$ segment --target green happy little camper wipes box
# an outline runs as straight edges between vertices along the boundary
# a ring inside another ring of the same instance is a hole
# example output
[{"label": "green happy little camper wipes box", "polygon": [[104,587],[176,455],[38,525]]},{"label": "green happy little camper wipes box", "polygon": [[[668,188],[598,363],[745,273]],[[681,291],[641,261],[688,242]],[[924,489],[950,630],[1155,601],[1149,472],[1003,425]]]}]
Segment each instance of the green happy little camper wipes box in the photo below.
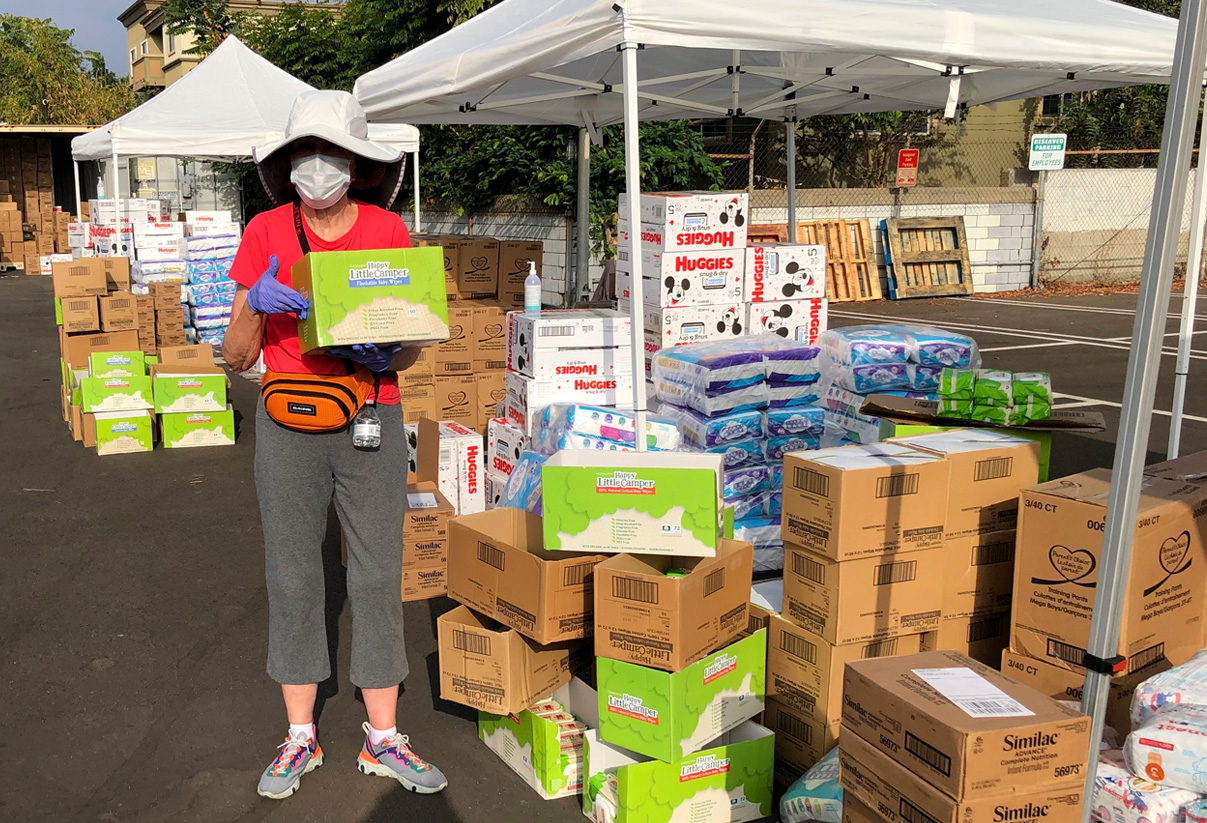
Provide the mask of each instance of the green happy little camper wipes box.
[{"label": "green happy little camper wipes box", "polygon": [[89,355],[89,376],[98,378],[117,377],[144,376],[147,372],[144,353],[140,351],[126,351],[122,352],[94,352]]},{"label": "green happy little camper wipes box", "polygon": [[80,382],[83,411],[87,413],[118,411],[149,410],[153,408],[152,383],[148,376],[133,376],[131,377],[111,377],[107,378],[83,377]]},{"label": "green happy little camper wipes box", "polygon": [[165,448],[180,448],[235,445],[234,410],[228,403],[224,411],[199,411],[163,414],[160,418],[163,444]]},{"label": "green happy little camper wipes box", "polygon": [[227,377],[222,367],[207,365],[184,366],[168,365],[156,365],[151,370],[154,391],[155,409],[159,414],[174,414],[188,412],[223,412],[227,406]]},{"label": "green happy little camper wipes box", "polygon": [[671,452],[597,452],[586,450],[562,450],[542,465],[544,539],[546,549],[600,553],[637,553],[699,557],[714,557],[721,536],[723,459],[720,455]]},{"label": "green happy little camper wipes box", "polygon": [[602,657],[597,659],[599,733],[606,742],[664,761],[676,760],[701,749],[722,734],[761,714],[764,708],[767,630],[761,629],[674,673]]},{"label": "green happy little camper wipes box", "polygon": [[98,455],[106,455],[153,451],[153,419],[151,413],[145,410],[102,412],[94,414],[96,449]]},{"label": "green happy little camper wipes box", "polygon": [[750,720],[715,740],[705,749],[670,762],[653,760],[603,741],[594,729],[584,733],[584,785],[582,797],[584,815],[597,823],[669,823],[688,820],[692,823],[738,823],[770,817],[773,812],[774,733]]},{"label": "green happy little camper wipes box", "polygon": [[299,343],[303,353],[319,348],[367,343],[389,343],[428,344],[448,339],[448,323],[443,250],[437,247],[358,251],[311,252],[292,267],[292,284],[309,302],[307,317],[298,321]]}]

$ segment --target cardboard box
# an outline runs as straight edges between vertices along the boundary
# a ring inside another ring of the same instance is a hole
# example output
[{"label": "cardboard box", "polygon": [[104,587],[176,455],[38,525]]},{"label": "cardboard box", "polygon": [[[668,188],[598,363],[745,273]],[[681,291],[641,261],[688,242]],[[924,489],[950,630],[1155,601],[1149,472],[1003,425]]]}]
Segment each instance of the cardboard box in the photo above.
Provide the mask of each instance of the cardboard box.
[{"label": "cardboard box", "polygon": [[541,646],[517,632],[462,605],[439,617],[437,623],[441,692],[440,698],[498,714],[513,714],[527,708],[569,681],[586,648],[585,641],[570,641]]},{"label": "cardboard box", "polygon": [[63,334],[60,339],[62,358],[68,370],[85,369],[89,367],[91,355],[95,352],[126,351],[138,349],[138,335],[134,332],[106,333],[70,335]]},{"label": "cardboard box", "polygon": [[542,467],[545,546],[552,550],[635,553],[685,557],[713,557],[721,535],[723,467],[722,455],[669,452],[600,452],[566,449],[547,459]]},{"label": "cardboard box", "polygon": [[460,263],[459,248],[457,244],[461,238],[456,235],[430,234],[419,233],[410,235],[414,247],[427,248],[439,248],[443,255],[443,266],[445,279],[446,293],[451,297],[457,294],[457,273]]},{"label": "cardboard box", "polygon": [[398,374],[399,384],[402,387],[421,385],[432,385],[435,375],[435,346],[420,348],[417,358],[410,368]]},{"label": "cardboard box", "polygon": [[943,558],[943,616],[949,618],[991,614],[1009,610],[1013,599],[1013,587],[1016,532],[1006,531],[953,538],[949,538],[940,551]]},{"label": "cardboard box", "polygon": [[182,301],[181,283],[155,283],[150,286],[151,294],[154,301],[154,307],[157,313],[161,311],[168,312],[180,309]]},{"label": "cardboard box", "polygon": [[457,250],[456,291],[449,295],[455,299],[494,297],[498,293],[499,277],[500,245],[498,240],[488,237],[463,237],[456,240]]},{"label": "cardboard box", "polygon": [[500,404],[506,405],[506,374],[502,371],[477,372],[474,377],[476,399],[478,408],[477,417],[477,427],[484,431],[490,419],[497,416]]},{"label": "cardboard box", "polygon": [[582,729],[576,734],[568,733],[568,725],[552,715],[570,715],[578,725],[587,728],[595,728],[598,724],[597,700],[595,691],[581,679],[576,677],[537,705],[543,710],[539,714],[534,706],[513,715],[498,715],[479,711],[478,724],[478,738],[545,800],[578,795],[583,787]]},{"label": "cardboard box", "polygon": [[472,374],[473,343],[474,303],[453,303],[448,308],[448,339],[439,343],[432,348],[435,375],[449,375]]},{"label": "cardboard box", "polygon": [[1085,779],[1065,780],[1062,784],[1043,788],[1025,789],[971,799],[954,799],[930,784],[917,773],[898,764],[855,735],[845,735],[840,745],[841,785],[845,794],[872,808],[895,810],[903,820],[923,820],[938,823],[1000,823],[1004,821],[1044,821],[1048,823],[1080,823]]},{"label": "cardboard box", "polygon": [[485,478],[486,509],[491,510],[499,507],[503,499],[506,489],[508,478],[487,470]]},{"label": "cardboard box", "polygon": [[[773,732],[749,721],[712,742],[711,747],[671,762],[649,760],[604,742],[594,729],[584,733],[584,790],[582,794],[583,812],[592,820],[612,819],[616,823],[671,823],[676,820],[697,823],[736,823],[770,817],[773,813],[773,776],[775,744]],[[616,811],[610,818],[593,813],[596,806]]]},{"label": "cardboard box", "polygon": [[[745,262],[740,250],[697,251],[691,252],[665,252],[643,247],[641,270],[644,306],[657,308],[734,303],[743,303]],[[629,249],[623,246],[618,252],[616,268],[616,295],[627,300],[631,297],[634,267],[629,259]]]},{"label": "cardboard box", "polygon": [[529,446],[530,440],[523,430],[513,423],[501,418],[489,419],[487,438],[487,470],[505,478],[510,476],[521,455]]},{"label": "cardboard box", "polygon": [[1146,475],[1177,481],[1202,483],[1207,481],[1207,451],[1202,451],[1147,466],[1144,471]]},{"label": "cardboard box", "polygon": [[539,241],[501,241],[499,252],[499,270],[498,293],[500,300],[505,298],[508,304],[513,306],[512,295],[520,295],[519,306],[523,302],[522,298],[524,282],[530,271],[529,263],[533,263],[538,276],[543,275],[543,244]]},{"label": "cardboard box", "polygon": [[787,787],[802,774],[810,769],[834,747],[839,737],[839,722],[822,723],[786,704],[779,697],[767,697],[763,722],[776,736],[775,748],[778,780]]},{"label": "cardboard box", "polygon": [[864,643],[836,645],[776,614],[768,614],[767,619],[768,636],[767,694],[807,718],[824,725],[834,724],[841,719],[843,676],[846,663],[857,660],[911,654],[921,651],[922,634],[907,635]]},{"label": "cardboard box", "polygon": [[179,448],[235,445],[236,435],[233,406],[227,405],[224,411],[198,411],[162,414],[160,418],[164,448]]},{"label": "cardboard box", "polygon": [[507,391],[507,416],[516,421],[530,436],[532,432],[532,421],[544,407],[555,403],[578,403],[626,408],[632,407],[633,379],[631,373],[608,378],[569,375],[539,380],[509,370],[504,378]]},{"label": "cardboard box", "polygon": [[[1080,665],[1088,639],[1095,598],[1111,472],[1098,469],[1022,490],[1015,572],[1013,626],[1009,647],[1022,654],[1066,666]],[[1122,610],[1118,654],[1127,658],[1129,671],[1137,671],[1164,656],[1177,666],[1202,648],[1204,617],[1207,612],[1207,555],[1203,546],[1207,525],[1207,486],[1146,476],[1141,490],[1130,567],[1123,575],[1127,588]]]},{"label": "cardboard box", "polygon": [[227,378],[223,369],[217,366],[183,366],[161,363],[150,368],[153,385],[156,412],[163,414],[190,412],[223,412],[227,407]]},{"label": "cardboard box", "polygon": [[420,419],[425,418],[436,420],[440,417],[436,402],[436,390],[433,383],[409,385],[400,384],[401,403],[404,411],[404,423],[418,423]]},{"label": "cardboard box", "polygon": [[118,411],[99,412],[88,415],[92,420],[97,455],[108,455],[151,451],[153,447],[153,417],[149,411],[126,410]]},{"label": "cardboard box", "polygon": [[873,811],[852,795],[847,795],[842,797],[842,823],[883,823],[883,819],[878,812]]},{"label": "cardboard box", "polygon": [[180,222],[147,220],[149,221],[133,224],[134,244],[139,253],[139,259],[142,259],[141,250],[146,249],[152,249],[164,246],[172,246],[179,252],[181,247],[174,241],[183,240],[185,224]]},{"label": "cardboard box", "polygon": [[605,657],[597,658],[599,735],[610,744],[668,762],[698,751],[722,734],[761,714],[764,706],[767,635],[761,631],[726,646],[677,672],[671,673]]},{"label": "cardboard box", "polygon": [[898,553],[838,562],[786,543],[784,562],[784,616],[834,644],[859,643],[938,629],[943,598],[942,587],[934,584],[942,577],[944,558],[941,547],[905,553]]},{"label": "cardboard box", "polygon": [[1002,652],[1008,647],[1010,632],[1010,611],[993,614],[958,617],[944,616],[936,630],[926,632],[922,639],[923,651],[951,651],[963,654],[982,664],[995,668],[999,665]]},{"label": "cardboard box", "polygon": [[92,332],[100,329],[100,319],[96,295],[81,297],[55,298],[61,300],[62,314],[60,325],[69,333]]},{"label": "cardboard box", "polygon": [[230,210],[187,210],[181,215],[181,219],[190,224],[228,224],[232,223],[232,216]]},{"label": "cardboard box", "polygon": [[193,344],[180,346],[166,347],[159,353],[158,364],[165,367],[172,366],[182,366],[191,368],[198,366],[215,366],[214,360],[213,349],[209,344]]},{"label": "cardboard box", "polygon": [[827,331],[828,317],[828,302],[825,297],[775,302],[752,303],[747,306],[746,323],[749,334],[775,334],[783,338],[794,340],[811,345],[817,345],[823,332]]},{"label": "cardboard box", "polygon": [[450,528],[449,567],[449,596],[543,644],[590,637],[593,630],[592,613],[595,570],[604,557],[600,555],[568,556],[543,549],[540,517],[519,509],[502,508],[454,519]]},{"label": "cardboard box", "polygon": [[92,234],[93,247],[99,256],[128,258],[133,258],[135,251],[133,244],[133,232],[131,227],[127,225],[107,224],[99,224],[93,223]]},{"label": "cardboard box", "polygon": [[111,295],[98,298],[100,318],[100,324],[103,331],[110,332],[133,330],[137,328],[137,316],[133,295],[126,293],[116,293]]},{"label": "cardboard box", "polygon": [[[754,547],[747,543],[723,539],[714,558],[685,558],[624,554],[617,554],[595,568],[595,655],[674,672],[678,671],[739,637],[747,627]],[[673,568],[685,571],[682,577],[666,577],[666,571]]]},{"label": "cardboard box", "polygon": [[93,353],[89,359],[89,376],[99,378],[141,376],[147,373],[144,354],[140,351],[134,350],[123,352],[101,352]]},{"label": "cardboard box", "polygon": [[471,374],[455,376],[447,376],[437,375],[434,379],[434,392],[437,416],[442,420],[458,422],[467,428],[476,428],[479,424],[479,405],[477,399],[475,377]]},{"label": "cardboard box", "polygon": [[[687,305],[664,308],[645,306],[643,310],[643,321],[647,346],[647,361],[659,349],[678,345],[740,337],[746,333],[744,305],[739,301],[705,305]],[[622,298],[618,303],[619,310],[627,313],[632,305],[627,298]]]},{"label": "cardboard box", "polygon": [[944,458],[894,443],[876,443],[864,446],[852,446],[788,454],[784,463],[783,538],[833,560],[846,560],[898,551],[912,551],[940,546],[944,542],[948,490],[949,466]]},{"label": "cardboard box", "polygon": [[501,361],[505,369],[507,351],[507,322],[506,313],[502,305],[489,301],[473,303],[471,352],[473,361]]},{"label": "cardboard box", "polygon": [[133,377],[85,378],[80,381],[82,394],[82,404],[85,412],[90,413],[121,411],[149,410],[153,408],[151,378],[144,376]]},{"label": "cardboard box", "polygon": [[[680,193],[642,193],[640,210],[644,243],[649,243],[652,249],[667,251],[695,251],[709,249],[744,249],[747,244],[747,223],[750,212],[747,194],[727,192],[684,192]],[[626,195],[622,193],[618,203],[618,232],[628,232]]]},{"label": "cardboard box", "polygon": [[1015,790],[1036,791],[1052,786],[1085,781],[1084,769],[1090,754],[1089,718],[956,652],[926,652],[917,655],[851,662],[846,669],[842,723],[845,737],[856,735],[953,798],[976,799],[1009,793]]},{"label": "cardboard box", "polygon": [[439,492],[435,483],[425,482],[408,485],[406,518],[404,523],[402,553],[403,562],[402,589],[402,601],[407,602],[441,596],[447,593],[447,562],[450,537],[450,520],[455,514],[452,504]]},{"label": "cardboard box", "polygon": [[108,284],[103,263],[94,258],[77,260],[70,263],[56,263],[52,265],[52,272],[54,295],[59,298],[95,296],[102,296],[108,293]]},{"label": "cardboard box", "polygon": [[947,538],[1011,530],[1017,528],[1019,492],[1038,482],[1040,444],[1029,440],[983,429],[956,429],[932,434],[897,437],[893,441],[920,450],[943,455],[950,465],[949,503],[946,530]]},{"label": "cardboard box", "polygon": [[347,252],[311,252],[292,267],[292,284],[310,303],[307,318],[298,322],[300,348],[303,353],[319,348],[368,342],[425,344],[447,339],[449,328],[440,253],[434,249],[412,248]]},{"label": "cardboard box", "polygon": [[509,312],[507,317],[508,335],[507,356],[508,368],[526,376],[541,379],[575,377],[597,380],[632,374],[632,325],[630,317],[612,309],[584,309],[559,311],[543,311],[539,314]]},{"label": "cardboard box", "polygon": [[437,422],[433,419],[419,419],[418,424],[418,452],[417,475],[420,480],[434,482],[460,515],[484,511],[485,507],[483,482],[484,466],[484,446],[482,436],[455,421]]},{"label": "cardboard box", "polygon": [[745,300],[757,303],[826,297],[826,250],[825,246],[776,243],[751,245],[745,249]]},{"label": "cardboard box", "polygon": [[[129,259],[122,257],[111,257],[98,261],[106,276],[108,291],[124,291],[129,292],[131,288],[131,272]],[[179,284],[175,284],[177,288],[177,296],[179,296]]]}]

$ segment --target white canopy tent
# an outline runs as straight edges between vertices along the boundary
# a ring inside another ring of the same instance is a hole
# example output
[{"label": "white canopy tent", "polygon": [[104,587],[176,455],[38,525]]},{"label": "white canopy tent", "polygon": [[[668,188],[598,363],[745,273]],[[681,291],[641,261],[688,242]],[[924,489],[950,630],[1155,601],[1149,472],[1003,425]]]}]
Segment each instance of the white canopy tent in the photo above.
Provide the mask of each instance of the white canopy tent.
[{"label": "white canopy tent", "polygon": [[[1084,707],[1093,718],[1092,735],[1100,735],[1109,679],[1094,662],[1114,657],[1119,631],[1118,602],[1126,577],[1181,214],[1170,204],[1183,204],[1193,138],[1193,117],[1203,75],[1207,0],[1185,0],[1181,30],[1172,20],[1105,0],[1022,0],[1008,5],[991,0],[847,0],[788,0],[774,5],[744,0],[707,0],[679,6],[647,0],[508,0],[358,80],[355,91],[373,121],[577,125],[596,136],[601,125],[625,122],[627,221],[639,225],[640,167],[637,123],[641,120],[717,116],[799,117],[822,114],[940,108],[953,116],[961,106],[1129,84],[1173,82],[1121,423],[1089,653]],[[634,280],[632,299],[635,335],[642,334],[641,278]],[[645,381],[636,380],[633,400],[639,428],[645,412]],[[641,233],[629,237],[630,259],[641,260]],[[642,347],[634,345],[634,374],[643,374]]]},{"label": "white canopy tent", "polygon": [[[282,137],[289,114],[297,95],[314,88],[272,64],[231,35],[181,79],[132,111],[72,141],[72,152],[76,167],[77,215],[80,211],[79,161],[111,161],[111,196],[120,197],[117,170],[119,157],[144,156],[167,156],[218,159],[239,159],[251,157],[252,148]],[[412,153],[417,164],[419,136],[413,125],[375,126],[382,139]],[[418,223],[418,191],[416,187],[416,219]]]},{"label": "white canopy tent", "polygon": [[422,232],[420,210],[419,155],[420,134],[418,128],[412,125],[399,123],[370,123],[368,136],[373,141],[395,146],[412,157],[411,168],[412,172],[414,220],[413,232]]}]

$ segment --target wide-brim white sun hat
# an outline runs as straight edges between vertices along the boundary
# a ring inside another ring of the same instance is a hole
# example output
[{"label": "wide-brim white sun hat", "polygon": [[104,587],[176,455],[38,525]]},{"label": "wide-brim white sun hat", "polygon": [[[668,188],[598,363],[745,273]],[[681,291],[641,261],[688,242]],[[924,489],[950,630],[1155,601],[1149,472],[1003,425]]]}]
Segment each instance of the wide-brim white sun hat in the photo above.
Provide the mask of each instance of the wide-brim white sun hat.
[{"label": "wide-brim white sun hat", "polygon": [[300,199],[289,177],[292,171],[289,145],[307,138],[319,139],[352,153],[358,158],[349,192],[350,198],[388,209],[398,192],[403,175],[404,153],[395,147],[369,140],[367,118],[360,104],[350,93],[336,90],[313,90],[299,95],[291,110],[282,139],[269,142],[253,150],[253,159],[256,163],[262,183],[270,197],[280,206]]}]

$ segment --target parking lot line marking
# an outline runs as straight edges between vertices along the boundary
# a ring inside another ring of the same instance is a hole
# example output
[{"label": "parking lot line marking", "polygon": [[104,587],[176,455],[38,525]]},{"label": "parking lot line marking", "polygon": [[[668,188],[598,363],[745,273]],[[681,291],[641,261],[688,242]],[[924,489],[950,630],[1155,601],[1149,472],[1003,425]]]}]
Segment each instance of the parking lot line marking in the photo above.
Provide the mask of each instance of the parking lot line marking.
[{"label": "parking lot line marking", "polygon": [[[1044,309],[1091,313],[1134,316],[1134,310],[1108,307],[1093,307],[1064,304],[1057,304],[1035,301],[977,297],[975,298],[960,298],[969,301],[1021,306],[1029,308],[1040,308]],[[1167,314],[1167,318],[1174,319],[1180,319],[1181,313],[1172,311]],[[1196,315],[1195,319],[1201,321],[1207,321],[1207,316]]]},{"label": "parking lot line marking", "polygon": [[1049,341],[1042,343],[1026,344],[1009,346],[991,347],[982,347],[978,349],[982,353],[996,352],[1040,348],[1049,348],[1063,346],[1082,345],[1081,341]]},{"label": "parking lot line marking", "polygon": [[[1070,404],[1053,404],[1053,408],[1071,408],[1098,405],[1116,408],[1122,408],[1121,403],[1084,397],[1056,392],[1052,392],[1054,398],[1066,398],[1077,402]],[[1199,422],[1207,423],[1207,417],[1183,413],[1183,419]],[[1172,413],[1168,410],[1154,409],[1154,414],[1170,417]]]}]

